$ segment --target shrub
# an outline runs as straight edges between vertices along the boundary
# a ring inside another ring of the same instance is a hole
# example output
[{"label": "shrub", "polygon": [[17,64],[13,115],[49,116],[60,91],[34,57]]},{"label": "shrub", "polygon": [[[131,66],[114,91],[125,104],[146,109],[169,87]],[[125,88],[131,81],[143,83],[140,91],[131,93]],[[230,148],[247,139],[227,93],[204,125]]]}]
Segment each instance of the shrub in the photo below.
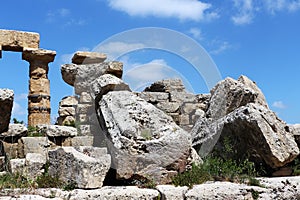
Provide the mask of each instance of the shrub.
[{"label": "shrub", "polygon": [[38,127],[32,126],[28,126],[28,137],[41,137],[45,136],[45,133],[44,133],[37,128]]}]

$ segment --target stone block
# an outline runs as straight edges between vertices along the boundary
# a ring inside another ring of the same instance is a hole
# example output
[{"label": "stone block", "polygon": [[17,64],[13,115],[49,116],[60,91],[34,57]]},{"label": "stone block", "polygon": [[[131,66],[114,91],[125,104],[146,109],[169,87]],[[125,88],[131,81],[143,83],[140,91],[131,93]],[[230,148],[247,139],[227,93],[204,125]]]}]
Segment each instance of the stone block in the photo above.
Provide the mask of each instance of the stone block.
[{"label": "stone block", "polygon": [[0,149],[2,149],[2,155],[6,155],[8,158],[13,159],[18,158],[19,156],[19,144],[17,143],[11,143],[3,141],[0,141]]},{"label": "stone block", "polygon": [[8,130],[9,126],[10,119],[13,105],[14,97],[14,93],[12,90],[6,89],[0,89],[0,127],[0,133],[1,133]]},{"label": "stone block", "polygon": [[79,102],[82,103],[92,103],[93,101],[93,100],[90,93],[86,92],[83,92],[80,94],[80,98]]},{"label": "stone block", "polygon": [[180,105],[179,103],[175,102],[160,102],[155,106],[161,110],[165,111],[167,113],[174,113],[179,111]]},{"label": "stone block", "polygon": [[60,100],[59,107],[73,107],[77,106],[78,102],[78,98],[75,96],[68,96],[64,97],[61,101]]},{"label": "stone block", "polygon": [[[49,169],[49,175],[55,177],[59,178],[66,183],[72,181],[76,184],[78,188],[88,189],[99,188],[103,186],[103,182],[110,167],[111,162],[111,158],[109,154],[102,155],[98,155],[97,158],[90,156],[89,153],[93,154],[93,150],[84,150],[81,152],[72,147],[62,147],[57,149],[49,151],[49,160],[50,164]],[[97,147],[90,147],[96,151]]]},{"label": "stone block", "polygon": [[172,91],[170,93],[170,101],[173,102],[197,102],[197,99],[195,94],[188,93],[184,92],[180,92]]},{"label": "stone block", "polygon": [[80,125],[79,128],[79,133],[77,133],[81,136],[91,136],[92,135],[91,130],[91,125]]},{"label": "stone block", "polygon": [[60,117],[71,116],[75,116],[76,114],[75,108],[73,107],[60,107],[58,111]]},{"label": "stone block", "polygon": [[71,145],[69,146],[93,146],[93,142],[94,138],[93,136],[79,136],[71,138]]},{"label": "stone block", "polygon": [[190,124],[190,120],[189,117],[190,119],[189,115],[181,115],[179,116],[180,120],[179,124],[182,125],[189,125]]},{"label": "stone block", "polygon": [[8,162],[10,162],[10,167],[11,173],[15,174],[20,173],[18,174],[23,174],[25,165],[25,158],[21,159],[12,159]]},{"label": "stone block", "polygon": [[47,137],[24,137],[19,140],[19,141],[23,146],[23,151],[25,156],[29,153],[36,153],[41,154],[45,156],[47,156],[49,150],[51,146],[51,144]]},{"label": "stone block", "polygon": [[93,112],[95,112],[95,109],[93,105],[91,104],[78,104],[76,110],[76,114],[87,114]]},{"label": "stone block", "polygon": [[38,49],[39,47],[40,37],[38,33],[28,32],[19,31],[9,30],[0,30],[0,46],[2,46],[2,49],[8,51],[21,51],[25,48],[31,48]]},{"label": "stone block", "polygon": [[43,168],[46,163],[46,156],[41,154],[35,153],[28,153],[26,156],[25,160],[24,173],[23,175],[28,178],[32,180],[34,180],[39,176],[40,176],[44,173],[44,169]]},{"label": "stone block", "polygon": [[105,54],[96,52],[88,52],[78,51],[73,55],[72,62],[74,64],[88,64],[101,63],[105,61],[107,57]]},{"label": "stone block", "polygon": [[169,101],[169,93],[159,92],[140,92],[142,93],[137,93],[139,97],[140,97],[146,101],[151,103],[155,103],[165,101]]},{"label": "stone block", "polygon": [[49,95],[50,93],[50,82],[49,80],[44,78],[39,78],[41,79],[30,79],[29,82],[29,95],[34,94],[38,94]]},{"label": "stone block", "polygon": [[185,199],[185,195],[187,192],[189,188],[187,186],[181,187],[176,187],[172,185],[159,185],[155,188],[160,192],[162,196],[161,197],[162,200],[181,200]]}]

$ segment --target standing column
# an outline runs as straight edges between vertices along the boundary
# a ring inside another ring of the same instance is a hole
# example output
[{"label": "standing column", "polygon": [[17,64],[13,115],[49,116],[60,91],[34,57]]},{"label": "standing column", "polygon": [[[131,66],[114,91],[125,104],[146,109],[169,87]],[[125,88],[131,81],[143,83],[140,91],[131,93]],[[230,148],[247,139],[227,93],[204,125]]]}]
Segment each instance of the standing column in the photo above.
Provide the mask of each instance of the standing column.
[{"label": "standing column", "polygon": [[50,124],[50,115],[51,111],[50,102],[50,82],[48,78],[48,63],[53,62],[56,54],[56,52],[54,51],[39,49],[24,49],[22,56],[22,59],[28,61],[30,64],[30,72],[29,76],[30,78],[29,83],[28,106],[28,126],[35,126],[41,124]]}]

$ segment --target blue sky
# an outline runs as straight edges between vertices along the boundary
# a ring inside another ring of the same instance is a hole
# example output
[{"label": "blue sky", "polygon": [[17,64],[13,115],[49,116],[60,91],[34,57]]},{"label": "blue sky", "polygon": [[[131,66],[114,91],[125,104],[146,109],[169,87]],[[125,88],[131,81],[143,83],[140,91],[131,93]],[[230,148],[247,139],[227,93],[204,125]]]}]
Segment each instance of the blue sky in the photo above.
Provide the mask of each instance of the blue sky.
[{"label": "blue sky", "polygon": [[[236,78],[243,74],[248,76],[257,83],[264,93],[272,110],[278,113],[279,117],[290,123],[300,123],[300,108],[299,104],[300,96],[299,86],[300,62],[300,0],[227,0],[223,1],[187,0],[81,0],[74,1],[60,0],[38,0],[16,1],[2,1],[1,8],[0,29],[8,29],[38,32],[41,37],[41,48],[55,50],[57,54],[55,61],[50,64],[49,78],[51,82],[51,95],[52,115],[53,119],[57,114],[58,103],[62,97],[73,94],[73,89],[63,82],[60,73],[60,64],[70,63],[70,58],[75,51],[82,50],[92,50],[100,43],[114,35],[131,29],[147,27],[158,27],[165,28],[183,33],[197,42],[207,51],[218,68],[223,78],[228,76]],[[149,80],[176,76],[175,70],[196,93],[207,93],[209,89],[202,78],[195,76],[195,71],[189,62],[169,52],[158,50],[145,49],[126,54],[119,58],[124,64],[125,73],[136,66],[150,66],[151,70],[145,71]],[[13,116],[27,122],[28,63],[22,60],[20,53],[4,52],[0,62],[0,88],[9,88],[15,90],[15,100]],[[119,49],[126,48],[131,44],[121,43],[115,43],[106,47],[105,53],[109,56]],[[133,85],[135,76],[140,79],[144,78],[141,74],[133,73],[125,79]],[[171,70],[163,70],[161,66],[167,67]]]}]

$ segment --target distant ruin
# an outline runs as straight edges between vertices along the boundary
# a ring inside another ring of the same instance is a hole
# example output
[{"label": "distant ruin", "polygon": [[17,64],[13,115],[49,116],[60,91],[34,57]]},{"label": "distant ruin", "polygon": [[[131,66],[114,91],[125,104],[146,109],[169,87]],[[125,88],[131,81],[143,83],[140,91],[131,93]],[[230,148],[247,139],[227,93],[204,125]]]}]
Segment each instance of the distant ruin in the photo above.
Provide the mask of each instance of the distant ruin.
[{"label": "distant ruin", "polygon": [[28,104],[28,126],[34,126],[40,124],[50,124],[50,115],[51,111],[50,104],[50,82],[48,78],[48,63],[53,62],[56,55],[56,51],[45,50],[39,48],[40,37],[38,33],[27,32],[6,30],[0,30],[0,58],[2,58],[2,51],[9,51],[22,52],[22,59],[28,61],[30,65],[29,75],[30,79],[29,81]]}]

